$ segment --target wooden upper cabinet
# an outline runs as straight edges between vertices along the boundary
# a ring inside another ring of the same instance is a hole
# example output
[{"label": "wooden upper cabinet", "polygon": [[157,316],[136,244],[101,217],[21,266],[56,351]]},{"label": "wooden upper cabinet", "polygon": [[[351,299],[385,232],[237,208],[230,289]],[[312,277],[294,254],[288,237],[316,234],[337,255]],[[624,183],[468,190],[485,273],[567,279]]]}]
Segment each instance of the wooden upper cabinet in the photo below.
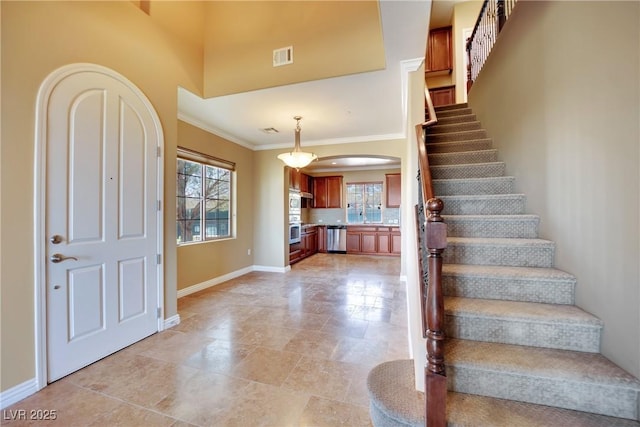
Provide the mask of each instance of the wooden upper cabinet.
[{"label": "wooden upper cabinet", "polygon": [[294,168],[289,168],[289,188],[291,189],[300,190],[301,186],[301,172],[300,172]]},{"label": "wooden upper cabinet", "polygon": [[452,53],[452,35],[451,26],[434,29],[429,32],[427,55],[427,60],[425,66],[425,72],[429,73],[431,72],[446,71],[451,72],[453,68]]},{"label": "wooden upper cabinet", "polygon": [[401,174],[386,174],[386,206],[390,208],[395,208],[400,207],[401,201]]},{"label": "wooden upper cabinet", "polygon": [[342,208],[342,192],[343,176],[329,176],[327,177],[313,177],[313,208]]},{"label": "wooden upper cabinet", "polygon": [[300,183],[299,188],[301,192],[307,193],[311,192],[311,189],[309,183],[310,177],[304,173],[300,173],[299,183]]},{"label": "wooden upper cabinet", "polygon": [[342,208],[342,198],[343,176],[336,176],[334,177],[327,177],[327,208]]}]

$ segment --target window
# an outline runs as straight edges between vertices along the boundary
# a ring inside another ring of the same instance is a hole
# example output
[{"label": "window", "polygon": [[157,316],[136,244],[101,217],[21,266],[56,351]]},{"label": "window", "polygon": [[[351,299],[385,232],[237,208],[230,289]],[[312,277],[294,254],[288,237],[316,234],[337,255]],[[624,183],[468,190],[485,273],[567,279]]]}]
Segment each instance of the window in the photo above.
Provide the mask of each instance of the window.
[{"label": "window", "polygon": [[382,222],[382,196],[383,182],[367,182],[365,183],[347,183],[347,223],[378,223]]},{"label": "window", "polygon": [[177,243],[181,244],[232,237],[232,208],[233,180],[235,164],[180,148],[178,148],[176,201],[177,213]]}]

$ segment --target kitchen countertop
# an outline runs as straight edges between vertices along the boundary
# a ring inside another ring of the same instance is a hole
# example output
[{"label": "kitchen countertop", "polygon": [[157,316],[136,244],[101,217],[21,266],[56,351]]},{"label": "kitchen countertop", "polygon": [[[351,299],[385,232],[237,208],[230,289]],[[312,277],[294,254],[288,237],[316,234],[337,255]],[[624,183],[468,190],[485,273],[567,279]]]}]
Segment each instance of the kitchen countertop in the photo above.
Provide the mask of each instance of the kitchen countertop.
[{"label": "kitchen countertop", "polygon": [[304,229],[311,227],[318,226],[344,226],[351,227],[349,226],[366,227],[395,227],[397,228],[401,226],[398,224],[374,223],[356,224],[334,223],[304,223],[306,224],[301,224],[301,228]]}]

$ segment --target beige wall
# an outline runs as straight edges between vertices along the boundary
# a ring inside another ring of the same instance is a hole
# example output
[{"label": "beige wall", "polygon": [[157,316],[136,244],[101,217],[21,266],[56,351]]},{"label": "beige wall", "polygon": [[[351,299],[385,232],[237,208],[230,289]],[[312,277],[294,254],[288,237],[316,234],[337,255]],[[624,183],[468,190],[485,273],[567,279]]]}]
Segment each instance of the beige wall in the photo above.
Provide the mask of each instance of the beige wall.
[{"label": "beige wall", "polygon": [[[253,152],[250,150],[179,120],[178,125],[178,146],[191,149],[207,155],[234,162],[236,166],[235,182],[236,186],[236,206],[232,220],[235,224],[236,234],[234,238],[179,246],[177,250],[177,286],[179,290],[249,267],[253,264],[253,251],[250,255],[247,250],[253,250],[254,185],[253,178]],[[167,201],[167,206],[173,206],[171,201]]]},{"label": "beige wall", "polygon": [[516,176],[517,190],[527,194],[527,212],[541,214],[541,236],[556,241],[556,266],[577,276],[577,305],[601,318],[605,324],[602,342],[602,353],[635,376],[640,377],[640,209],[640,129],[640,3],[636,2],[519,2],[491,55],[470,93],[470,105],[492,137],[501,157],[507,164],[507,173]]},{"label": "beige wall", "polygon": [[[205,97],[219,96],[282,85],[382,69],[386,66],[380,13],[378,1],[251,1],[207,2],[205,37]],[[293,45],[293,64],[277,67],[272,66],[273,50]]]},{"label": "beige wall", "polygon": [[[177,138],[177,86],[181,85],[196,93],[201,93],[203,62],[199,49],[170,36],[131,2],[21,2],[1,1],[1,41],[2,103],[1,107],[2,134],[0,178],[1,186],[1,250],[3,254],[0,271],[1,289],[1,391],[6,390],[35,377],[34,358],[34,202],[34,136],[35,102],[39,86],[48,74],[63,65],[79,62],[95,63],[111,68],[127,77],[144,92],[156,109],[163,127],[165,142],[165,174],[170,177],[175,169],[175,154]],[[165,315],[169,317],[177,312],[176,295],[175,209],[165,209],[164,238]],[[175,179],[166,179],[164,193],[167,207],[175,199]]]}]

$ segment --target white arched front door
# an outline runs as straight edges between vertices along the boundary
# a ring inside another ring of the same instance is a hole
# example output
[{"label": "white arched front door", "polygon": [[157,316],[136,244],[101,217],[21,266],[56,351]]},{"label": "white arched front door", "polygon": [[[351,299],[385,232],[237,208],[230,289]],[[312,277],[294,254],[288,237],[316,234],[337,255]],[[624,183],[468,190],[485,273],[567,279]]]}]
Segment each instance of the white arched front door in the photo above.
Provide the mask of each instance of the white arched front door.
[{"label": "white arched front door", "polygon": [[163,138],[158,117],[147,98],[126,78],[106,68],[90,64],[74,64],[55,71],[41,85],[38,106],[38,148],[42,165],[40,195],[42,201],[39,212],[42,226],[39,238],[42,271],[39,296],[44,299],[46,330],[46,361],[47,381],[51,382],[125,347],[159,330],[162,305],[161,232],[162,154]]}]

